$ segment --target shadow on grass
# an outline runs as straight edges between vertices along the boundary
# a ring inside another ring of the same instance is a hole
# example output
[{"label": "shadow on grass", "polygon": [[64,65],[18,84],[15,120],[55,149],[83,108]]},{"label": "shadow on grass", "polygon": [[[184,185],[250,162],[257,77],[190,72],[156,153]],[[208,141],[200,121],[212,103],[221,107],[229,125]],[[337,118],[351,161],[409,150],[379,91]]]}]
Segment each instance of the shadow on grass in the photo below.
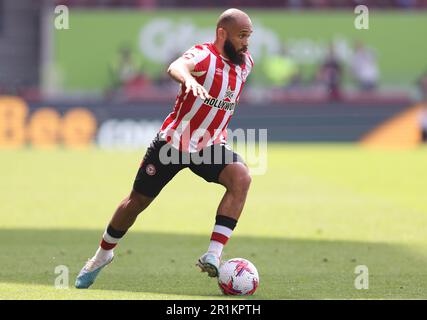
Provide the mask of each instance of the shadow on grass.
[{"label": "shadow on grass", "polygon": [[[254,298],[259,299],[346,299],[383,298],[388,299],[411,298],[427,298],[426,257],[418,255],[408,247],[381,243],[252,237],[234,235],[225,249],[223,259],[242,257],[249,259],[256,265],[260,275],[260,286]],[[221,297],[216,281],[199,272],[194,262],[207,248],[209,236],[130,231],[115,250],[116,256],[115,261],[101,273],[92,289],[171,294],[194,296]],[[0,282],[27,284],[53,285],[57,276],[54,272],[56,265],[66,265],[70,271],[70,286],[73,286],[75,277],[87,259],[92,256],[96,249],[103,231],[66,229],[58,230],[0,229]],[[356,277],[355,268],[359,265],[366,265],[369,269],[369,290],[355,290],[354,282]]]}]

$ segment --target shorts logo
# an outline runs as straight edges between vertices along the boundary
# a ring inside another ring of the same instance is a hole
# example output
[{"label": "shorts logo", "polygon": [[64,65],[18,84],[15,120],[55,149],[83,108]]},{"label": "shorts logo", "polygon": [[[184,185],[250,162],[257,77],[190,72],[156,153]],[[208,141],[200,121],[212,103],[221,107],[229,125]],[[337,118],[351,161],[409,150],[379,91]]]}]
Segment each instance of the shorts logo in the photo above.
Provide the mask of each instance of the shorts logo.
[{"label": "shorts logo", "polygon": [[156,169],[154,165],[152,164],[148,164],[146,168],[146,173],[151,176],[152,176],[156,174]]}]

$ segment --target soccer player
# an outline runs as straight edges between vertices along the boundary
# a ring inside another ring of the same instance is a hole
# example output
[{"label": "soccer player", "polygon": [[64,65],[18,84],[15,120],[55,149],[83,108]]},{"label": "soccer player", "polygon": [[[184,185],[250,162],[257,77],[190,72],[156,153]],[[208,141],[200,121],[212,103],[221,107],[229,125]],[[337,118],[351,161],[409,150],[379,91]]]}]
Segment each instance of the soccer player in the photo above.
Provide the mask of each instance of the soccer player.
[{"label": "soccer player", "polygon": [[248,51],[249,38],[253,30],[251,20],[247,14],[237,9],[229,9],[221,14],[217,22],[215,42],[195,45],[169,66],[167,73],[182,86],[177,98],[174,109],[166,118],[155,139],[147,150],[136,176],[131,193],[119,205],[104,233],[99,247],[95,254],[80,271],[75,284],[76,288],[87,288],[92,284],[102,268],[111,262],[114,256],[113,249],[133,224],[138,216],[154,199],[168,182],[183,168],[188,168],[207,181],[223,185],[226,190],[217,210],[215,223],[207,252],[198,259],[197,265],[211,277],[217,277],[223,248],[230,237],[242,212],[251,180],[248,169],[240,156],[232,151],[226,142],[227,134],[227,126],[233,114],[247,77],[253,66],[253,61]]}]

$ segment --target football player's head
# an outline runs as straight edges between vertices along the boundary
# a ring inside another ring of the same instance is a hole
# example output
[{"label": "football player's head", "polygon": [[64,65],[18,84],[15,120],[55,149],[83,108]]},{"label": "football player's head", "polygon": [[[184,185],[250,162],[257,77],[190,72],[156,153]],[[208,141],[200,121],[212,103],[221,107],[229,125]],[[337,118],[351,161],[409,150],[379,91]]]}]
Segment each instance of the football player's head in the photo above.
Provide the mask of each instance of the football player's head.
[{"label": "football player's head", "polygon": [[217,21],[216,36],[219,42],[223,47],[224,55],[233,63],[239,65],[243,64],[245,60],[245,52],[247,51],[249,44],[249,38],[252,32],[252,23],[248,15],[244,12],[240,10],[232,8],[225,11],[221,14]]}]

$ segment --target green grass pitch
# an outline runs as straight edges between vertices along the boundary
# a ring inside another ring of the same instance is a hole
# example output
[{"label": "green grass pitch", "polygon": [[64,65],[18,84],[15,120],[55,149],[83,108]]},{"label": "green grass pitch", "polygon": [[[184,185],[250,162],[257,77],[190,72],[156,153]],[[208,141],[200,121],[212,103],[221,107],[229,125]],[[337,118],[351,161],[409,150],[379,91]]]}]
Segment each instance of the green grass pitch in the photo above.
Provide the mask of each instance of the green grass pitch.
[{"label": "green grass pitch", "polygon": [[[355,145],[312,145],[270,144],[268,151],[268,174],[254,177],[244,212],[224,252],[224,258],[245,257],[257,266],[260,276],[260,285],[253,299],[427,299],[427,148],[403,151],[367,150]],[[103,271],[89,291],[74,289],[75,277],[86,260],[94,254],[105,227],[118,203],[130,190],[134,176],[144,152],[111,152],[94,149],[84,151],[50,150],[0,150],[0,299],[223,299],[216,282],[198,271],[195,261],[207,248],[217,206],[223,194],[222,186],[207,183],[187,170],[178,174],[148,209],[142,213],[134,226],[116,249],[116,260]],[[366,264],[369,271],[369,289],[355,289],[355,267]],[[69,289],[55,289],[55,268],[60,265],[68,266],[69,272]]]}]

